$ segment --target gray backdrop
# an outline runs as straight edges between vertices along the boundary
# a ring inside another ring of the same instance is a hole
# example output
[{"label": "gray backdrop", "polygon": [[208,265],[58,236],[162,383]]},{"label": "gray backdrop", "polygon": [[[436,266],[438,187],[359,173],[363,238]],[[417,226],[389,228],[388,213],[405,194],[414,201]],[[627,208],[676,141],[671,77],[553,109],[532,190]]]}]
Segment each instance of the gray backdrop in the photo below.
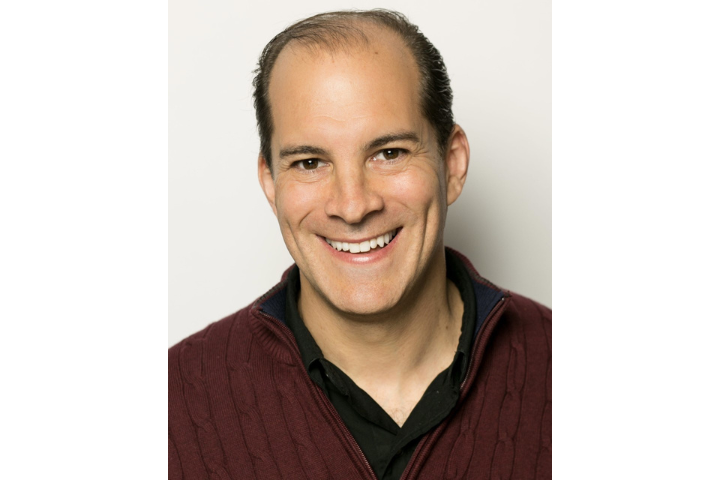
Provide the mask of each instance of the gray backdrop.
[{"label": "gray backdrop", "polygon": [[456,121],[466,129],[472,150],[469,174],[463,195],[450,209],[445,242],[468,256],[482,275],[501,286],[551,306],[551,0],[491,0],[468,2],[385,1],[381,4],[361,1],[250,2],[232,1],[207,2],[179,0],[169,3],[169,345],[241,308],[273,286],[292,261],[282,241],[278,225],[257,183],[256,168],[258,144],[252,101],[251,78],[259,54],[269,39],[295,20],[327,10],[384,7],[401,11],[417,24],[444,56],[455,94],[454,109]]}]

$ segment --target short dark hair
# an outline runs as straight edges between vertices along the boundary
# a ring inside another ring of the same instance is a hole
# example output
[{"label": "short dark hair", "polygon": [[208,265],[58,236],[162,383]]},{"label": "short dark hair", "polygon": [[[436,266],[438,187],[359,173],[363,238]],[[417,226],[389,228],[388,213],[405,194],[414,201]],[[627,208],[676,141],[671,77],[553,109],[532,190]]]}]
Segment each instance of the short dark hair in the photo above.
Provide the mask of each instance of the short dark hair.
[{"label": "short dark hair", "polygon": [[454,126],[452,107],[452,92],[445,64],[439,52],[429,40],[401,13],[383,9],[375,9],[364,11],[340,11],[318,14],[295,23],[274,37],[265,47],[260,57],[253,82],[254,90],[254,102],[260,140],[260,152],[272,170],[271,147],[271,138],[273,131],[272,118],[268,94],[271,71],[282,49],[292,41],[310,47],[318,46],[334,49],[346,46],[353,42],[363,41],[369,43],[367,36],[357,25],[362,22],[366,22],[385,27],[399,35],[411,52],[419,69],[420,79],[420,99],[422,112],[434,129],[436,135],[440,153],[444,155],[447,142]]}]

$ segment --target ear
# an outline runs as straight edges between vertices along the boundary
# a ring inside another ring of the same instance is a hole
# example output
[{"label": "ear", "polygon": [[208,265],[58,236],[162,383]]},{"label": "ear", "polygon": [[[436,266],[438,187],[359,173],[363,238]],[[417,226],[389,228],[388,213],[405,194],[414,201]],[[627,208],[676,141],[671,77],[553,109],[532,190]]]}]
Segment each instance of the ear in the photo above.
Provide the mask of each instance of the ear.
[{"label": "ear", "polygon": [[445,166],[446,184],[447,204],[448,206],[455,202],[461,194],[466,178],[469,165],[470,152],[467,138],[464,131],[457,123],[454,127],[449,140],[445,156]]},{"label": "ear", "polygon": [[277,211],[275,203],[275,186],[272,174],[262,154],[258,158],[258,177],[260,185],[276,217],[277,217]]}]

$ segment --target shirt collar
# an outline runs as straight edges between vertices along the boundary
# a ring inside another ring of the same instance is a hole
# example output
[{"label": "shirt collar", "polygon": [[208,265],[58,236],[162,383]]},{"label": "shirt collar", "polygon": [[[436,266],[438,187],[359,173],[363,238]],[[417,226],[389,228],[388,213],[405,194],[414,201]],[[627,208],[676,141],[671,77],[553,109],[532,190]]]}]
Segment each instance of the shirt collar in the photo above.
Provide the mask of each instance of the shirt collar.
[{"label": "shirt collar", "polygon": [[285,308],[285,322],[294,335],[300,351],[305,368],[309,370],[312,363],[316,360],[324,358],[321,350],[308,330],[300,316],[297,303],[300,290],[300,285],[299,270],[296,264],[288,274],[287,281]]}]

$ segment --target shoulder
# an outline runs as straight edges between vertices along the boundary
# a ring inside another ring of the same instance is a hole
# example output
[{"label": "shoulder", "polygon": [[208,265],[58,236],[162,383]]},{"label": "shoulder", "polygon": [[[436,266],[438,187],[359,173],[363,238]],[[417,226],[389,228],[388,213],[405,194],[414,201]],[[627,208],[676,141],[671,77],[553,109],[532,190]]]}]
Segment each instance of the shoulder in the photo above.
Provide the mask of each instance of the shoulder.
[{"label": "shoulder", "polygon": [[222,319],[212,323],[205,328],[185,338],[168,349],[168,370],[171,377],[175,374],[183,372],[183,377],[199,375],[202,364],[210,357],[214,357],[220,354],[227,344],[231,335],[242,337],[248,333],[248,323],[251,306],[248,306]]},{"label": "shoulder", "polygon": [[550,361],[552,346],[552,310],[544,305],[516,293],[506,291],[505,301],[506,305],[499,323],[498,327],[509,340],[514,349],[520,344],[524,345],[528,353],[533,352],[543,359]]},{"label": "shoulder", "polygon": [[257,315],[263,304],[270,304],[276,309],[284,310],[284,298],[283,289],[286,284],[287,277],[294,265],[285,270],[280,281],[264,294],[247,306],[228,316],[209,325],[205,328],[187,337],[168,349],[169,359],[176,358],[182,354],[186,354],[194,346],[201,344],[212,346],[222,342],[226,342],[230,336],[237,337],[241,340],[251,335],[250,331],[253,315]]},{"label": "shoulder", "polygon": [[520,342],[527,341],[537,344],[544,344],[548,353],[550,348],[552,312],[548,307],[517,293],[501,288],[480,275],[468,258],[456,250],[446,247],[447,251],[461,260],[466,267],[475,285],[476,293],[478,305],[478,316],[485,310],[489,314],[500,298],[502,303],[500,307],[502,314],[493,331],[495,336],[508,334],[514,339],[512,344],[516,345]]},{"label": "shoulder", "polygon": [[259,318],[264,314],[263,308],[270,306],[280,311],[284,309],[282,281],[266,293],[244,308],[214,323],[182,340],[168,349],[168,368],[170,388],[178,387],[182,384],[203,380],[206,382],[217,373],[251,361],[267,361],[266,354],[287,363],[288,354],[283,349],[283,342],[278,341],[277,327],[268,321]]},{"label": "shoulder", "polygon": [[552,310],[544,305],[516,293],[507,291],[506,294],[508,303],[507,312],[522,321],[544,321],[551,322],[552,316]]}]

